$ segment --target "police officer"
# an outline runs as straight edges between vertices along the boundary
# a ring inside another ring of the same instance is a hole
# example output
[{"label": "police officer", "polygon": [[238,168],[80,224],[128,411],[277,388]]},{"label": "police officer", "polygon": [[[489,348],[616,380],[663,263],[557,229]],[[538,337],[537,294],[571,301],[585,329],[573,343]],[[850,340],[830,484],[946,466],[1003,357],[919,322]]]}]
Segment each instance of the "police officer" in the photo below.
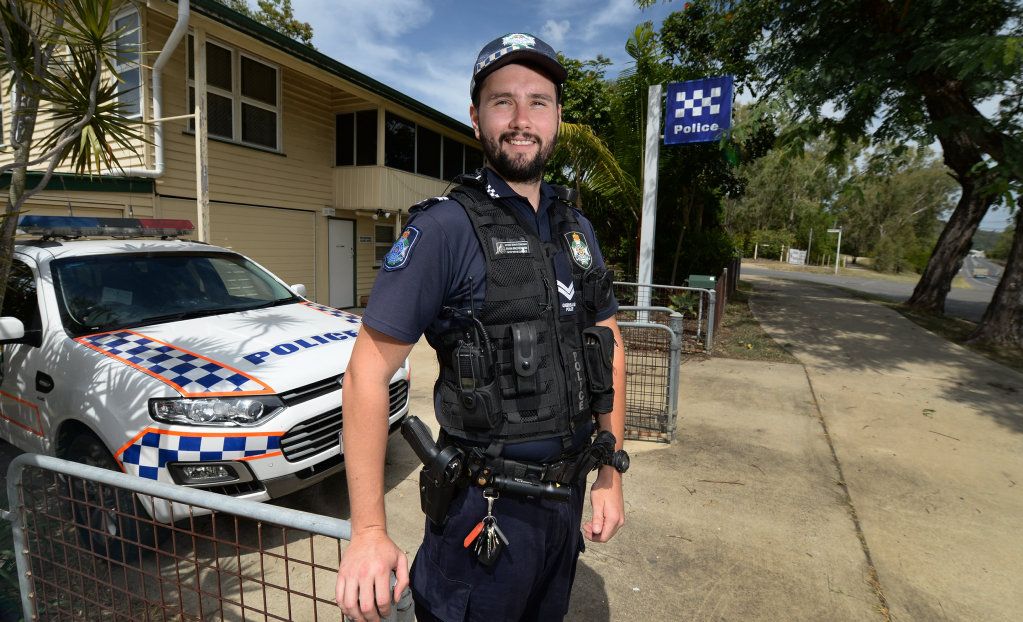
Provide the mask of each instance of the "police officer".
[{"label": "police officer", "polygon": [[[471,82],[470,118],[485,155],[485,166],[445,197],[429,199],[412,208],[408,225],[383,261],[344,380],[343,401],[347,476],[352,512],[352,540],[340,563],[335,597],[345,615],[359,621],[386,616],[410,580],[406,556],[388,536],[384,505],[384,462],[387,437],[388,382],[423,333],[437,352],[442,373],[435,386],[435,405],[443,441],[488,467],[461,483],[442,521],[429,521],[410,578],[419,621],[559,620],[565,616],[583,535],[592,542],[607,542],[625,522],[621,474],[609,465],[600,466],[589,494],[593,516],[581,528],[585,475],[567,482],[551,472],[565,473],[589,443],[595,427],[613,433],[618,450],[624,435],[624,357],[610,282],[590,221],[560,198],[557,189],[541,181],[545,163],[554,149],[561,117],[560,99],[566,71],[549,45],[529,34],[509,34],[492,41],[480,51]],[[498,493],[492,483],[511,467],[545,473],[542,485],[560,496]],[[491,557],[481,552],[481,537],[497,543],[491,523],[498,525],[503,543]],[[603,351],[607,372],[600,374],[592,352]],[[389,586],[389,573],[396,573],[397,585]]]}]

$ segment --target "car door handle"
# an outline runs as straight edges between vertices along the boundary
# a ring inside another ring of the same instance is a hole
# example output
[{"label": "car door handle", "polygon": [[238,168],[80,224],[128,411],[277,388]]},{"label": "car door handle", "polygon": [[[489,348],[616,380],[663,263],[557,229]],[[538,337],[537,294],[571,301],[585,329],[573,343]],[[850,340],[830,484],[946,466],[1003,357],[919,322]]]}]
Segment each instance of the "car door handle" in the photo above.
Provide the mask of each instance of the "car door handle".
[{"label": "car door handle", "polygon": [[48,393],[53,390],[55,384],[53,378],[44,372],[39,371],[36,375],[35,384],[36,390],[42,393]]}]

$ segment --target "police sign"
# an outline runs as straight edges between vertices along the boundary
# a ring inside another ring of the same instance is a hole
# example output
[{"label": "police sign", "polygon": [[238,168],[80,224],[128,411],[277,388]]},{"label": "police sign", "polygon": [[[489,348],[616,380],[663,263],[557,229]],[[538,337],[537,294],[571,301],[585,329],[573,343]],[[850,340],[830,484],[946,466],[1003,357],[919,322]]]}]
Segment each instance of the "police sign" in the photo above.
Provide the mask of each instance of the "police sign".
[{"label": "police sign", "polygon": [[667,96],[664,141],[666,145],[716,141],[731,128],[731,117],[733,81],[732,76],[721,76],[677,83],[667,84]]}]

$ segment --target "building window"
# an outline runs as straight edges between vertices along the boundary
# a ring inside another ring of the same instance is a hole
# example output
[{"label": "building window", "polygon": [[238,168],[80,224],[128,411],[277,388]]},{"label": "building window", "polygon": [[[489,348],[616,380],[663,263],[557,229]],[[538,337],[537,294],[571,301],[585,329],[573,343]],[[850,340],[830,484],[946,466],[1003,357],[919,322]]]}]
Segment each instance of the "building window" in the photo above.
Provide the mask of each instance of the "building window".
[{"label": "building window", "polygon": [[393,225],[389,225],[375,224],[375,253],[374,266],[380,266],[384,258],[387,254],[394,244],[394,229]]},{"label": "building window", "polygon": [[413,122],[388,112],[385,117],[385,166],[395,168],[409,172],[415,172],[415,148],[416,126]]},{"label": "building window", "polygon": [[336,166],[372,166],[377,164],[377,110],[367,110],[336,115]]},{"label": "building window", "polygon": [[[447,137],[442,138],[440,134],[394,114],[388,112],[385,117],[385,165],[409,172],[450,181],[463,172],[472,172],[482,164],[482,154],[479,150]],[[478,161],[477,165],[469,165]]]},{"label": "building window", "polygon": [[141,86],[139,13],[133,8],[115,19],[114,28],[117,35],[115,46],[115,69],[120,78],[117,85],[118,101],[121,107],[122,114],[129,116],[141,116]]},{"label": "building window", "polygon": [[468,173],[473,173],[480,168],[483,167],[484,159],[482,151],[476,148],[465,146],[465,163],[464,170]]},{"label": "building window", "polygon": [[[280,151],[280,69],[222,44],[207,40],[206,46],[207,110],[207,130],[209,135],[238,143]],[[190,34],[188,48],[188,80],[189,110],[195,110],[194,64],[191,57],[194,41]],[[194,131],[194,120],[189,120],[189,129]]]}]

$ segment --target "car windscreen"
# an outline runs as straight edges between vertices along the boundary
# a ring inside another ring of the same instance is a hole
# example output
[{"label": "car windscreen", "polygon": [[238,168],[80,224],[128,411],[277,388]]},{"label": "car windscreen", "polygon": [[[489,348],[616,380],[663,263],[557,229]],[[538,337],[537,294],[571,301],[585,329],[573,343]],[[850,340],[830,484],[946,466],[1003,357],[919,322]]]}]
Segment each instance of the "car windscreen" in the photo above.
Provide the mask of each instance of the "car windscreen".
[{"label": "car windscreen", "polygon": [[286,304],[299,301],[291,291],[254,263],[239,255],[228,253],[203,253],[161,252],[71,257],[52,261],[51,269],[62,320],[66,329],[75,335],[121,329]]}]

